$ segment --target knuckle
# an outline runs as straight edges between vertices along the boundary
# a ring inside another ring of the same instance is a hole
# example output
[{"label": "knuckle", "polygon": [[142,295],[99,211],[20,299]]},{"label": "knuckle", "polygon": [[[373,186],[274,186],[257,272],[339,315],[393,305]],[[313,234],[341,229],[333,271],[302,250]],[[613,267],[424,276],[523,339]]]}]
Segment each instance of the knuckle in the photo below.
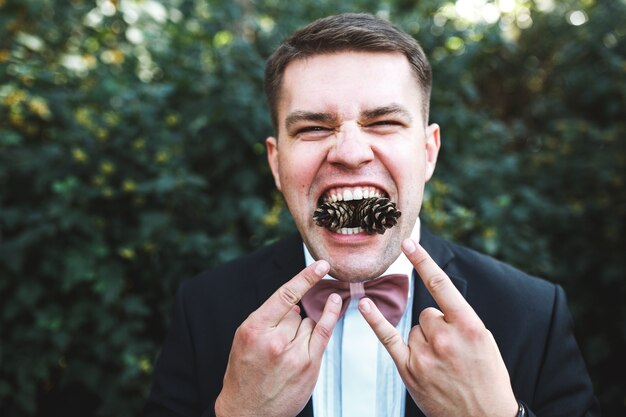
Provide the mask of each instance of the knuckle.
[{"label": "knuckle", "polygon": [[329,340],[332,334],[332,330],[327,326],[319,322],[316,326],[314,331],[325,341]]},{"label": "knuckle", "polygon": [[465,326],[464,337],[471,340],[476,340],[482,338],[483,334],[483,329],[473,324],[469,324]]},{"label": "knuckle", "polygon": [[235,333],[235,339],[238,340],[247,345],[252,344],[256,339],[256,332],[254,332],[251,326],[246,322],[238,327]]},{"label": "knuckle", "polygon": [[477,324],[473,323],[468,323],[464,329],[464,338],[472,342],[480,342],[484,340],[488,340],[493,337],[490,332],[482,325]]},{"label": "knuckle", "polygon": [[434,349],[439,355],[446,356],[451,355],[453,352],[454,346],[452,342],[451,337],[445,332],[435,332],[431,337],[430,342]]},{"label": "knuckle", "polygon": [[308,287],[312,287],[317,281],[317,280],[316,276],[312,274],[307,270],[305,270],[301,275],[302,277],[305,281]]},{"label": "knuckle", "polygon": [[429,277],[428,284],[429,288],[432,292],[436,292],[443,288],[448,282],[448,278],[445,274],[441,273],[435,273]]},{"label": "knuckle", "polygon": [[245,321],[236,329],[233,340],[242,346],[247,347],[253,349],[262,346],[266,339],[265,336],[265,332],[258,326],[254,320],[250,319]]},{"label": "knuckle", "polygon": [[428,307],[421,311],[421,312],[419,316],[419,323],[423,323],[433,319],[439,315],[441,313],[436,308],[432,307]]},{"label": "knuckle", "polygon": [[395,345],[399,342],[401,342],[401,337],[399,333],[395,332],[390,332],[381,336],[380,340],[383,345],[388,348]]},{"label": "knuckle", "polygon": [[294,289],[289,286],[284,286],[279,289],[279,296],[282,301],[286,304],[290,306],[294,306],[299,302],[300,298]]},{"label": "knuckle", "polygon": [[270,356],[271,357],[275,358],[281,356],[284,351],[285,347],[285,344],[281,337],[274,337],[269,340],[269,341],[267,345],[267,349]]}]

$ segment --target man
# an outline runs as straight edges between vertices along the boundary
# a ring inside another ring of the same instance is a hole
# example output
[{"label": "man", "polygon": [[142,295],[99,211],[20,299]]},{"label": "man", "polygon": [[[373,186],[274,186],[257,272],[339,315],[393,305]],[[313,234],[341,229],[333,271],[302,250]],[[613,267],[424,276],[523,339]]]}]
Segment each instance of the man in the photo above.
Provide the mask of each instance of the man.
[{"label": "man", "polygon": [[[369,15],[347,14],[320,19],[288,37],[267,62],[265,87],[277,136],[266,139],[269,163],[278,189],[282,192],[300,233],[185,282],[178,292],[173,322],[155,372],[155,381],[145,414],[151,416],[465,416],[590,416],[598,413],[589,378],[575,340],[562,288],[436,237],[421,226],[418,218],[425,183],[433,176],[440,144],[440,127],[427,123],[431,78],[429,63],[416,41],[385,21]],[[332,227],[321,227],[314,217],[325,203],[344,212],[355,213],[362,201],[385,201],[402,213],[380,233],[371,233],[350,214]],[[391,305],[398,307],[386,317],[380,310]]]}]

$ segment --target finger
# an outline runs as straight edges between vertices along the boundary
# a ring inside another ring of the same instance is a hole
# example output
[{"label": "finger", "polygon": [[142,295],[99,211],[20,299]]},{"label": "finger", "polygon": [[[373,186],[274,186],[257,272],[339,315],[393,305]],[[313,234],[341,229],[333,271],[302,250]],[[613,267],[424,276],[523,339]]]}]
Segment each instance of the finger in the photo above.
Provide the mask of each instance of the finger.
[{"label": "finger", "polygon": [[310,342],[310,338],[313,331],[316,325],[315,321],[307,317],[307,318],[302,319],[296,335],[294,339],[294,344],[298,344],[304,341]]},{"label": "finger", "polygon": [[426,341],[430,341],[430,336],[435,334],[438,328],[441,328],[442,325],[448,325],[445,321],[445,317],[443,313],[435,308],[430,307],[423,310],[422,311],[419,316],[419,323],[421,331]]},{"label": "finger", "polygon": [[375,304],[369,298],[364,298],[359,301],[358,306],[359,310],[378,338],[389,353],[396,364],[402,376],[401,364],[406,364],[409,356],[409,349],[402,339],[401,335],[393,325],[387,321]]},{"label": "finger", "polygon": [[256,319],[268,326],[276,326],[291,309],[299,302],[306,292],[328,273],[330,267],[327,261],[321,260],[308,266],[286,283],[279,288],[254,314]]},{"label": "finger", "polygon": [[286,340],[290,342],[296,337],[297,333],[302,321],[302,318],[299,313],[294,308],[288,312],[274,329],[274,330],[283,335],[284,335]]},{"label": "finger", "polygon": [[311,336],[309,342],[309,353],[312,358],[321,358],[331,336],[340,315],[342,303],[341,297],[337,294],[333,293],[328,298],[321,316],[319,320],[311,332]]},{"label": "finger", "polygon": [[411,328],[409,334],[408,341],[408,345],[411,346],[411,349],[417,351],[423,351],[428,343],[425,336],[421,325],[416,325]]},{"label": "finger", "polygon": [[443,270],[439,267],[425,250],[412,239],[406,239],[402,244],[402,248],[405,254],[415,268],[418,274],[444,314],[446,321],[452,320],[473,314],[473,310]]}]

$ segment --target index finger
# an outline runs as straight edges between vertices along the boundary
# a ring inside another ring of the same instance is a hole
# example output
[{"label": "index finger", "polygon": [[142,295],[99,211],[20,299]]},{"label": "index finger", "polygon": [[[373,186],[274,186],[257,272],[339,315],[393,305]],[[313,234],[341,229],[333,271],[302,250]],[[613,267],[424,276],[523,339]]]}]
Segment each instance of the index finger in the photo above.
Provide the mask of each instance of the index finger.
[{"label": "index finger", "polygon": [[284,284],[265,301],[255,313],[259,321],[270,326],[276,326],[289,311],[296,305],[306,293],[310,289],[323,277],[327,274],[330,268],[329,263],[323,260],[319,260],[304,269],[290,280]]},{"label": "index finger", "polygon": [[468,313],[474,311],[463,297],[447,275],[436,263],[429,255],[424,248],[411,239],[406,239],[402,244],[403,251],[412,264],[443,313],[446,321],[460,317],[467,317]]},{"label": "index finger", "polygon": [[403,376],[403,367],[400,365],[407,363],[409,354],[409,349],[403,340],[401,335],[398,331],[382,314],[374,302],[367,298],[362,298],[358,304],[359,310],[366,321],[372,329],[380,341],[387,350],[396,364],[401,376]]}]

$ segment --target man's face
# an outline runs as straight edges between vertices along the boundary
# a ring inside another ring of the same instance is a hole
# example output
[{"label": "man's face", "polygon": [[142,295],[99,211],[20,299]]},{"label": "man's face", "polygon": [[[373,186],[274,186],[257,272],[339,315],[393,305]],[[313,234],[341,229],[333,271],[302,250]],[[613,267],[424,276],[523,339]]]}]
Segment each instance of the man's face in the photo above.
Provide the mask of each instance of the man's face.
[{"label": "man's face", "polygon": [[[429,180],[434,170],[439,147],[439,129],[437,125],[425,126],[421,113],[423,97],[406,58],[398,53],[341,52],[321,55],[291,62],[285,70],[278,109],[279,135],[266,140],[269,161],[278,189],[282,192],[299,232],[314,258],[327,260],[331,266],[331,275],[344,281],[361,281],[377,278],[400,255],[400,243],[410,235],[420,210],[425,182]],[[396,203],[402,214],[396,226],[382,234],[341,234],[316,225],[313,219],[314,212],[323,199],[338,194],[386,196]]]}]

